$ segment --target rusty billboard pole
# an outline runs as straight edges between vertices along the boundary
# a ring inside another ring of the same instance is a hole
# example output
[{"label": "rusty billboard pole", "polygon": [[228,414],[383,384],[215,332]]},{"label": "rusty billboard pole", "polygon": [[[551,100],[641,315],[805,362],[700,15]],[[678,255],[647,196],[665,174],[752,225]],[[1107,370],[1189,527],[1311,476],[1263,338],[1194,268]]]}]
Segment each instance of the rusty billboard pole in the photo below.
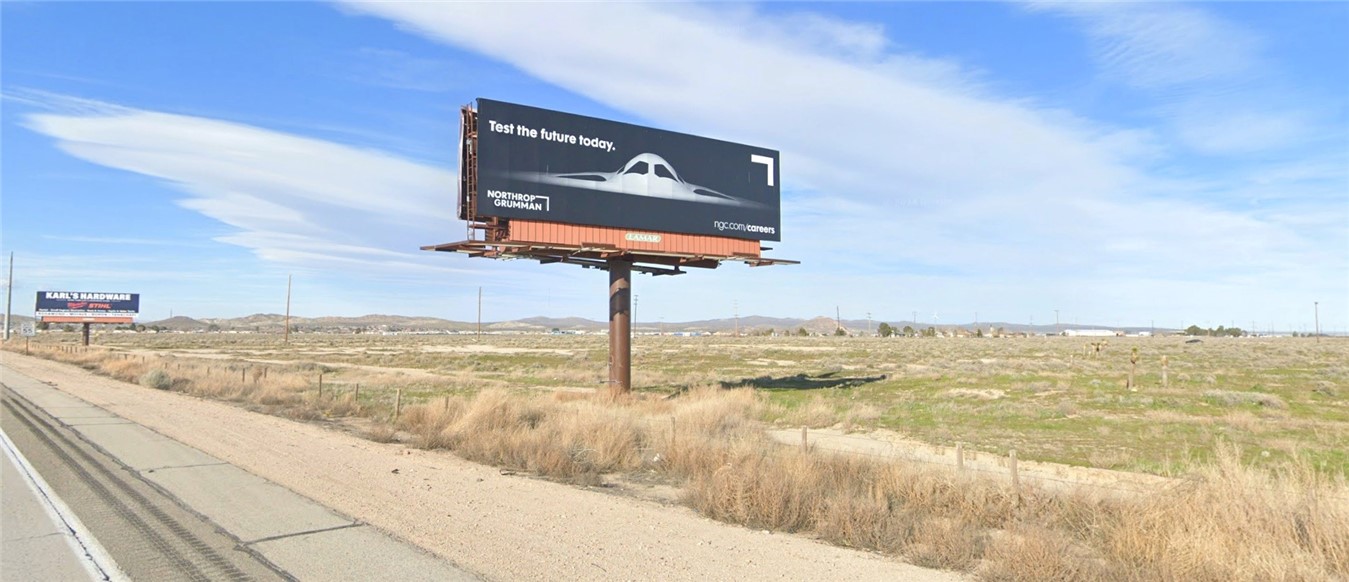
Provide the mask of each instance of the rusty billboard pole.
[{"label": "rusty billboard pole", "polygon": [[[618,397],[632,390],[632,274],[677,275],[692,267],[713,269],[728,260],[756,267],[799,262],[763,257],[760,241],[780,239],[778,151],[482,99],[479,107],[491,107],[491,114],[467,105],[461,109],[459,217],[466,221],[469,240],[420,247],[429,251],[456,252],[479,258],[536,260],[542,264],[561,263],[608,271],[609,358],[607,391]],[[563,168],[585,168],[583,172],[556,173]],[[486,122],[480,133],[479,112]]]},{"label": "rusty billboard pole", "polygon": [[609,389],[616,394],[624,394],[631,391],[631,282],[632,265],[628,260],[611,258],[608,262],[609,282]]}]

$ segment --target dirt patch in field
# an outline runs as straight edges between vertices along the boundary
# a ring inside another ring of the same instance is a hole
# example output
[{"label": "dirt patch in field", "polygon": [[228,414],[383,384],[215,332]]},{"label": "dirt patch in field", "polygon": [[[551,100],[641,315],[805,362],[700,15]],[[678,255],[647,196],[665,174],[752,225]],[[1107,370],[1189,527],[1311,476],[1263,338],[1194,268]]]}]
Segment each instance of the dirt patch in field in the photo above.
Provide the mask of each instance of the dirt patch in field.
[{"label": "dirt patch in field", "polygon": [[[143,355],[151,357],[177,357],[221,361],[229,360],[253,364],[282,366],[304,364],[306,360],[290,360],[253,357],[236,353],[222,353],[216,350],[183,350],[163,351],[136,349],[126,351],[132,355]],[[328,361],[324,361],[321,365],[327,368],[358,371],[373,374],[400,376],[410,379],[444,379],[444,376],[433,371],[423,369],[381,366]],[[361,353],[357,350],[349,353]]]},{"label": "dirt patch in field", "polygon": [[[1001,476],[1010,482],[1010,463],[1007,451],[995,453],[962,448],[963,463],[959,463],[956,449],[912,440],[895,431],[877,430],[866,433],[848,433],[835,428],[807,430],[807,440],[812,448],[840,453],[891,459],[899,459],[947,468]],[[1153,475],[1030,461],[1017,459],[1018,477],[1025,482],[1033,482],[1048,489],[1069,490],[1081,486],[1087,486],[1105,495],[1146,493],[1177,484],[1176,480]],[[798,429],[768,431],[774,439],[785,444],[800,445],[802,432]]]},{"label": "dirt patch in field", "polygon": [[747,360],[743,363],[750,366],[792,366],[797,365],[797,362],[788,360],[758,359],[754,360]]},{"label": "dirt patch in field", "polygon": [[469,344],[471,345],[448,346],[421,346],[420,351],[424,353],[469,353],[492,354],[511,354],[540,353],[570,356],[575,354],[574,350],[544,348],[528,348],[496,346],[483,344]]}]

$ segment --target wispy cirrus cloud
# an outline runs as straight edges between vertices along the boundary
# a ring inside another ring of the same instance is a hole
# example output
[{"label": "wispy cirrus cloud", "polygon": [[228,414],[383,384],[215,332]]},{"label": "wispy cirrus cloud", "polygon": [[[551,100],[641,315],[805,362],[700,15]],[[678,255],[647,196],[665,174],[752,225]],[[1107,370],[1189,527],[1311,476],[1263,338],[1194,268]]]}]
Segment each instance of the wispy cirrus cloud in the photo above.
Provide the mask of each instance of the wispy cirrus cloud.
[{"label": "wispy cirrus cloud", "polygon": [[1167,122],[1176,142],[1199,154],[1225,156],[1274,151],[1305,143],[1307,139],[1326,135],[1317,112],[1306,110],[1307,102],[1273,73],[1274,65],[1263,55],[1265,41],[1257,33],[1212,13],[1205,6],[1158,3],[1027,3],[1033,9],[1065,16],[1080,24],[1091,45],[1102,78],[1140,92],[1154,100],[1153,113]]},{"label": "wispy cirrus cloud", "polygon": [[[572,270],[536,270],[522,264],[494,265],[419,250],[421,246],[464,238],[465,226],[454,214],[457,172],[367,148],[361,148],[225,120],[147,110],[40,91],[10,91],[3,97],[43,112],[22,115],[22,123],[77,159],[161,180],[169,192],[180,193],[177,206],[220,223],[223,227],[198,236],[176,229],[170,239],[92,235],[45,235],[50,240],[91,245],[77,254],[52,253],[24,258],[25,288],[60,288],[74,284],[125,287],[144,292],[153,317],[167,316],[169,307],[196,314],[243,315],[257,309],[279,310],[287,273],[295,273],[306,314],[409,313],[471,319],[469,297],[484,283],[510,289],[539,289],[547,297],[566,297]],[[487,314],[576,314],[573,303],[560,304],[520,295],[490,295]],[[232,246],[247,249],[258,260],[248,261],[211,251]],[[111,246],[144,246],[146,253],[107,249]],[[195,247],[191,253],[169,251],[174,247]]]},{"label": "wispy cirrus cloud", "polygon": [[1124,84],[1143,89],[1173,89],[1245,80],[1259,65],[1260,40],[1248,30],[1214,17],[1199,7],[1158,3],[1055,2],[1027,4],[1035,9],[1065,14],[1082,23],[1088,35],[1094,39],[1093,52],[1107,75]]},{"label": "wispy cirrus cloud", "polygon": [[32,130],[51,137],[64,152],[89,162],[159,178],[188,195],[177,204],[233,227],[237,233],[218,237],[219,241],[247,247],[266,260],[310,266],[336,265],[380,271],[454,271],[418,252],[418,246],[439,240],[456,220],[450,206],[456,185],[454,172],[408,161],[378,151],[362,149],[220,120],[143,110],[75,98],[30,94],[24,98],[56,111],[28,115],[24,123]]},{"label": "wispy cirrus cloud", "polygon": [[[771,281],[787,277],[807,295],[840,294],[832,284],[843,271],[868,283],[847,286],[845,294],[866,295],[865,304],[883,304],[888,293],[913,281],[906,268],[936,273],[922,280],[951,287],[1009,280],[1007,303],[1063,302],[1077,288],[1104,280],[1140,296],[1193,305],[1171,292],[1197,281],[1229,290],[1211,309],[1244,309],[1247,296],[1286,301],[1290,288],[1344,291],[1345,256],[1325,243],[1334,233],[1302,233],[1280,222],[1219,201],[1192,177],[1153,172],[1147,166],[1166,150],[1150,143],[1149,127],[1116,127],[1037,107],[1023,97],[990,95],[956,64],[895,52],[880,28],[802,11],[774,12],[742,7],[629,4],[456,5],[455,10],[419,3],[345,3],[348,10],[384,18],[410,31],[496,59],[545,81],[665,127],[780,148],[789,184],[780,254],[803,259],[834,275],[816,285],[804,285],[789,272],[753,276]],[[1100,58],[1140,90],[1177,91],[1247,76],[1260,43],[1253,39],[1218,58],[1205,53],[1230,31],[1201,13],[1142,15],[1110,21],[1094,11],[1081,17],[1104,19],[1094,33],[1106,43]],[[1273,120],[1235,136],[1215,136],[1199,118],[1176,113],[1193,147],[1210,140],[1230,144],[1276,136],[1297,140],[1297,128]],[[710,286],[728,290],[746,283],[742,277],[720,277]]]},{"label": "wispy cirrus cloud", "polygon": [[194,244],[177,239],[169,239],[121,237],[84,236],[60,235],[43,235],[43,239],[81,243],[90,243],[102,245],[118,245],[176,247]]}]

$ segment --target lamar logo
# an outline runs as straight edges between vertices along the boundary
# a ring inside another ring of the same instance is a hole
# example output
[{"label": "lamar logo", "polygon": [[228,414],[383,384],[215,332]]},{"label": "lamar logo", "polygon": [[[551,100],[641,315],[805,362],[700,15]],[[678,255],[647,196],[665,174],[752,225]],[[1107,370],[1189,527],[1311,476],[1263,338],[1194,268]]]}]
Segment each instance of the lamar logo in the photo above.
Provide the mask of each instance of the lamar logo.
[{"label": "lamar logo", "polygon": [[634,233],[630,232],[625,234],[625,240],[633,242],[656,243],[660,243],[662,239],[661,235],[657,234],[643,233]]}]

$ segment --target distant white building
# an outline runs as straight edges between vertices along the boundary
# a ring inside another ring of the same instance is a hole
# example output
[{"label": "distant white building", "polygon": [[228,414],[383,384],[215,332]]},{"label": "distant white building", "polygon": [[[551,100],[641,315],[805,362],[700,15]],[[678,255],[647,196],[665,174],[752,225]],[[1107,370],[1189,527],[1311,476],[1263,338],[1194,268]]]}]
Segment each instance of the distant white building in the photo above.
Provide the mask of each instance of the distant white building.
[{"label": "distant white building", "polygon": [[1097,329],[1071,329],[1063,331],[1063,335],[1070,337],[1114,337],[1118,335],[1115,331],[1111,330]]}]

